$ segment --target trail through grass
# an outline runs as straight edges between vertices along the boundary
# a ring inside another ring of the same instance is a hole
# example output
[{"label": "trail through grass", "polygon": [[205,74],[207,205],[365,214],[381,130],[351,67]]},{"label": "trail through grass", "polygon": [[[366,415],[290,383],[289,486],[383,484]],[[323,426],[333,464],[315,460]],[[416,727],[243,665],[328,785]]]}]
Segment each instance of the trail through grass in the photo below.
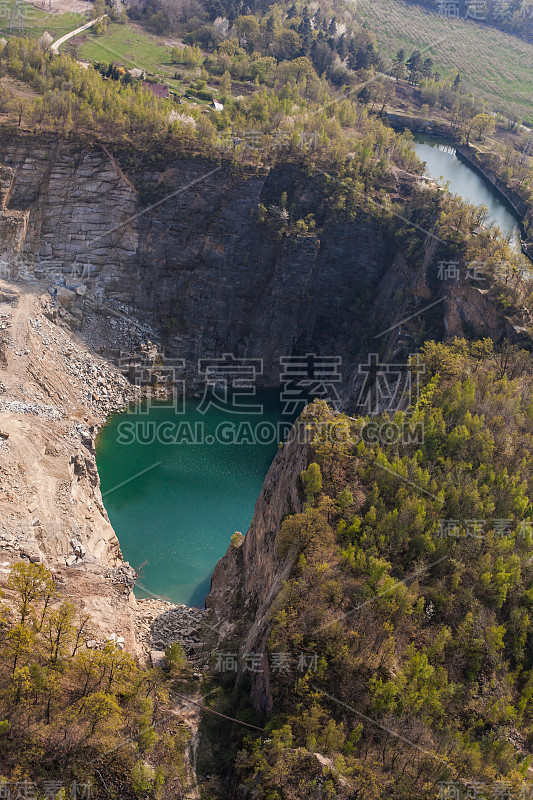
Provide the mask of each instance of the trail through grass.
[{"label": "trail through grass", "polygon": [[164,44],[161,39],[144,31],[138,27],[130,24],[111,24],[106,32],[98,36],[89,31],[87,39],[80,48],[79,57],[92,61],[111,62],[118,62],[129,68],[136,67],[143,69],[148,73],[170,76],[174,74],[176,66],[171,64],[170,55],[170,48]]}]

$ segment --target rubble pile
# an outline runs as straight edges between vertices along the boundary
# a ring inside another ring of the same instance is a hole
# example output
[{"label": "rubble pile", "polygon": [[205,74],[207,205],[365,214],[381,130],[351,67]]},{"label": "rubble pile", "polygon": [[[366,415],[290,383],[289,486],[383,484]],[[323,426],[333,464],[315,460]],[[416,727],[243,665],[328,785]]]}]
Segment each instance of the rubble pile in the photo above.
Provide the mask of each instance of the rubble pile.
[{"label": "rubble pile", "polygon": [[124,649],[125,643],[124,637],[113,632],[106,637],[105,640],[100,640],[92,639],[86,641],[86,647],[89,649],[97,649],[101,650],[105,646],[110,644],[114,644],[116,648],[120,649]]},{"label": "rubble pile", "polygon": [[10,341],[8,331],[11,326],[10,314],[4,312],[0,312],[0,368],[7,366],[7,358],[6,351]]},{"label": "rubble pile", "polygon": [[[85,574],[89,569],[114,567],[120,558],[120,549],[101,500],[95,456],[95,439],[98,428],[108,414],[135,400],[140,393],[114,366],[88,350],[81,339],[75,337],[69,329],[52,323],[43,313],[49,301],[39,289],[11,289],[4,280],[0,282],[0,349],[0,458],[2,477],[0,484],[0,535],[3,527],[11,538],[0,538],[0,548],[36,562],[65,565]],[[80,543],[77,549],[70,544],[73,537]]]},{"label": "rubble pile", "polygon": [[63,415],[58,409],[48,405],[44,405],[37,403],[26,403],[15,401],[0,400],[0,411],[10,411],[14,413],[25,414],[32,414],[51,421],[57,421],[62,419]]},{"label": "rubble pile", "polygon": [[16,534],[12,534],[2,526],[0,526],[0,549],[4,552],[10,553],[18,557],[25,558],[34,563],[39,563],[43,560],[43,556],[32,530],[23,526],[15,527]]},{"label": "rubble pile", "polygon": [[129,563],[130,562],[124,562],[114,569],[109,569],[104,573],[104,577],[110,580],[114,583],[124,586],[125,591],[128,595],[132,590],[135,584],[137,577],[137,573]]},{"label": "rubble pile", "polygon": [[188,607],[184,605],[176,605],[163,600],[142,599],[137,601],[136,620],[137,637],[147,652],[155,651],[159,652],[164,651],[165,647],[176,642],[181,644],[188,656],[193,656],[203,649],[203,637],[202,628],[206,611],[201,609]]},{"label": "rubble pile", "polygon": [[115,412],[139,398],[140,389],[129,382],[113,365],[101,358],[74,344],[72,337],[52,323],[37,318],[30,320],[30,324],[40,337],[45,348],[51,350],[62,360],[65,374],[77,383],[81,382],[85,388],[84,403],[103,415]]}]

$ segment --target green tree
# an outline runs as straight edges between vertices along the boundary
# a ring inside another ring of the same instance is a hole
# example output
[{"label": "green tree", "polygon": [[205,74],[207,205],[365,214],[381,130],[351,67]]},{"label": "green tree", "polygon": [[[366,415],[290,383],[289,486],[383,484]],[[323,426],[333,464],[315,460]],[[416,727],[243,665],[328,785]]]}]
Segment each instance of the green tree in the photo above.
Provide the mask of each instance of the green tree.
[{"label": "green tree", "polygon": [[183,648],[180,644],[175,642],[168,646],[165,650],[165,655],[167,666],[170,672],[175,675],[180,674],[187,664],[187,659]]},{"label": "green tree", "polygon": [[41,564],[18,562],[11,569],[6,585],[15,592],[16,597],[15,601],[18,609],[21,625],[25,624],[30,616],[35,612],[38,601],[52,595],[55,589],[50,572]]},{"label": "green tree", "polygon": [[467,143],[472,132],[476,133],[478,138],[484,141],[487,135],[489,135],[493,133],[495,129],[495,120],[493,115],[485,113],[478,113],[472,120],[467,136]]},{"label": "green tree", "polygon": [[421,68],[421,77],[427,80],[431,78],[433,67],[433,60],[428,56],[424,61]]},{"label": "green tree", "polygon": [[406,53],[405,55],[405,50],[402,48],[397,51],[396,55],[393,60],[393,67],[392,74],[396,79],[397,82],[405,77],[406,72],[405,63]]},{"label": "green tree", "polygon": [[226,70],[221,77],[219,87],[220,92],[223,97],[228,97],[231,93],[232,85],[230,71]]},{"label": "green tree", "polygon": [[112,728],[117,722],[120,715],[120,708],[115,697],[101,690],[88,695],[82,702],[81,709],[89,721],[90,731],[90,735],[95,733],[97,726],[105,722],[107,728]]},{"label": "green tree", "polygon": [[315,496],[322,489],[322,477],[319,465],[313,461],[305,471],[302,471],[301,476],[305,491],[306,496],[308,500],[313,500]]},{"label": "green tree", "polygon": [[22,623],[18,623],[11,627],[7,635],[7,656],[12,662],[11,670],[13,675],[20,664],[21,660],[27,660],[30,655],[34,652],[36,641],[33,631],[26,627]]},{"label": "green tree", "polygon": [[409,83],[413,85],[417,84],[420,78],[422,67],[422,57],[420,51],[416,50],[411,55],[407,61],[406,65],[409,73]]},{"label": "green tree", "polygon": [[293,515],[284,520],[277,537],[277,543],[280,556],[285,557],[293,548],[297,556],[305,552],[311,547],[317,546],[331,540],[332,531],[324,517],[317,509],[307,508],[304,512]]},{"label": "green tree", "polygon": [[301,50],[302,45],[300,37],[296,31],[289,29],[284,29],[276,36],[273,44],[274,52],[279,61],[287,60],[291,60],[296,57]]},{"label": "green tree", "polygon": [[72,646],[76,638],[76,629],[74,623],[76,615],[75,607],[70,602],[65,602],[51,612],[48,618],[46,626],[46,633],[48,641],[49,651],[49,661],[53,664],[63,657]]},{"label": "green tree", "polygon": [[255,49],[255,45],[259,37],[260,33],[259,23],[255,16],[251,15],[239,16],[235,21],[235,26],[239,39],[241,45],[244,46],[248,53],[252,53]]}]

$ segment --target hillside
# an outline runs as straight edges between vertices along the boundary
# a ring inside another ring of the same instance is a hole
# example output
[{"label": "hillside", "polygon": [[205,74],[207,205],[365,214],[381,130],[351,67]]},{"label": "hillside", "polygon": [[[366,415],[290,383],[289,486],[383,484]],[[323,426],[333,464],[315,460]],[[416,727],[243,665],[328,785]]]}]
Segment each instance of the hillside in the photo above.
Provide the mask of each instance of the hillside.
[{"label": "hillside", "polygon": [[[285,444],[271,468],[248,537],[232,545],[215,573],[208,602],[226,631],[219,650],[238,653],[238,673],[219,675],[225,694],[212,702],[212,708],[246,711],[249,699],[265,734],[243,737],[233,728],[237,794],[258,798],[428,798],[468,795],[469,787],[477,787],[484,797],[527,797],[533,774],[529,761],[533,735],[531,597],[532,492],[531,355],[516,348],[497,350],[487,338],[471,344],[458,339],[448,345],[427,342],[418,356],[425,369],[416,401],[390,417],[350,417],[333,413],[322,402],[309,406],[299,423],[307,431],[306,444]],[[245,666],[255,652],[257,669]]]},{"label": "hillside", "polygon": [[[309,161],[301,156],[260,168],[226,159],[218,163],[200,153],[162,158],[149,151],[132,154],[130,148],[55,139],[53,135],[4,134],[0,223],[3,250],[2,313],[8,324],[2,337],[2,392],[0,428],[8,436],[0,450],[4,492],[0,502],[7,567],[0,577],[3,584],[18,560],[32,558],[58,573],[60,588],[91,615],[95,632],[83,637],[108,669],[105,638],[118,630],[133,653],[138,654],[139,634],[130,605],[132,574],[121,577],[115,538],[103,511],[90,437],[83,432],[127,399],[127,383],[108,361],[126,348],[132,355],[154,347],[156,354],[186,359],[188,381],[198,357],[236,350],[246,341],[245,357],[264,357],[266,385],[277,384],[276,363],[296,339],[305,350],[330,348],[343,355],[342,396],[350,401],[357,364],[381,331],[392,330],[380,341],[381,356],[400,361],[431,336],[528,336],[529,284],[517,273],[499,274],[501,258],[517,259],[490,230],[480,231],[478,212],[418,182],[417,176],[362,152],[362,160],[345,167],[341,181],[310,171]],[[130,704],[129,681],[92,698],[88,707],[68,650],[75,623],[69,617],[63,662],[50,664],[45,642],[30,618],[25,626],[39,642],[24,654],[20,673],[6,667],[1,679],[9,744],[1,769],[11,781],[17,774],[17,753],[30,746],[24,735],[25,719],[31,719],[44,754],[37,772],[26,754],[23,765],[29,780],[51,780],[60,740],[73,713],[83,711],[70,740],[79,779],[93,773],[78,769],[88,752],[105,765],[104,782],[158,798],[164,795],[156,774],[160,758],[169,781],[183,756],[169,757],[168,729],[158,714],[139,720]],[[246,683],[237,704],[218,687],[217,644],[211,641],[211,668],[202,659],[201,690],[217,702],[209,709],[246,723],[265,724],[248,705]],[[243,760],[219,762],[220,718],[213,714],[202,742],[202,775],[211,774],[219,797],[227,796],[217,782],[243,775]],[[278,572],[273,540],[267,548],[258,548],[247,576],[265,606],[256,618],[264,635],[270,631],[268,589]],[[458,285],[437,280],[438,260],[456,258],[466,265],[483,253],[491,291],[481,293],[473,280]],[[115,731],[100,721],[108,708],[119,732],[131,726],[154,727],[160,743],[148,748],[143,737],[131,745],[120,764],[101,759],[101,750],[113,746]],[[291,492],[294,510],[304,507],[297,476],[307,465],[307,449],[296,453],[297,475],[279,473],[278,492]],[[50,729],[46,716],[46,695],[33,702],[42,670],[60,682],[48,691],[52,702],[65,710]],[[331,746],[309,743],[316,775],[327,774],[331,748],[345,748],[336,733]],[[71,569],[73,526],[85,535],[86,560]],[[264,514],[274,535],[288,509],[279,503]],[[277,693],[275,688],[254,691],[262,713],[269,711]],[[230,572],[219,589],[225,610],[241,608],[238,596],[229,603]],[[386,185],[389,208],[372,200],[378,180],[381,193]],[[10,617],[2,643],[8,653],[16,618]],[[148,766],[140,776],[131,763],[139,752]],[[384,129],[401,159],[403,139]],[[338,685],[336,671],[324,676],[323,691]],[[157,635],[144,630],[148,649],[156,649]],[[63,525],[50,535],[49,521],[60,517]],[[312,214],[314,230],[296,224]],[[131,672],[135,681],[151,681],[150,674]],[[49,289],[67,282],[52,302]],[[433,311],[418,318],[417,312],[438,301]],[[364,195],[356,187],[362,179],[368,187]],[[105,794],[97,774],[98,796]]]},{"label": "hillside", "polygon": [[449,19],[412,3],[407,3],[402,0],[360,0],[357,4],[357,15],[376,35],[381,53],[391,61],[399,48],[405,48],[409,53],[417,49],[433,59],[435,65],[443,75],[454,75],[458,69],[463,79],[476,94],[484,98],[493,110],[522,119],[528,124],[533,124],[533,45],[505,33],[462,19]]}]

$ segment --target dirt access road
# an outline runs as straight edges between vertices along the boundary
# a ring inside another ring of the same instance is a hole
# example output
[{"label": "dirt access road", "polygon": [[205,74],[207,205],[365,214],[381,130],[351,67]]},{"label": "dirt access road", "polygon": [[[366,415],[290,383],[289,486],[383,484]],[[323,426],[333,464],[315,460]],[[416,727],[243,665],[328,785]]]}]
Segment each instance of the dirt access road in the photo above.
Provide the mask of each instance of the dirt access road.
[{"label": "dirt access road", "polygon": [[78,35],[94,25],[103,19],[108,15],[106,14],[103,15],[90,21],[89,22],[77,28],[61,37],[51,44],[50,48],[53,53],[58,54],[58,49],[63,43],[72,38]]}]

